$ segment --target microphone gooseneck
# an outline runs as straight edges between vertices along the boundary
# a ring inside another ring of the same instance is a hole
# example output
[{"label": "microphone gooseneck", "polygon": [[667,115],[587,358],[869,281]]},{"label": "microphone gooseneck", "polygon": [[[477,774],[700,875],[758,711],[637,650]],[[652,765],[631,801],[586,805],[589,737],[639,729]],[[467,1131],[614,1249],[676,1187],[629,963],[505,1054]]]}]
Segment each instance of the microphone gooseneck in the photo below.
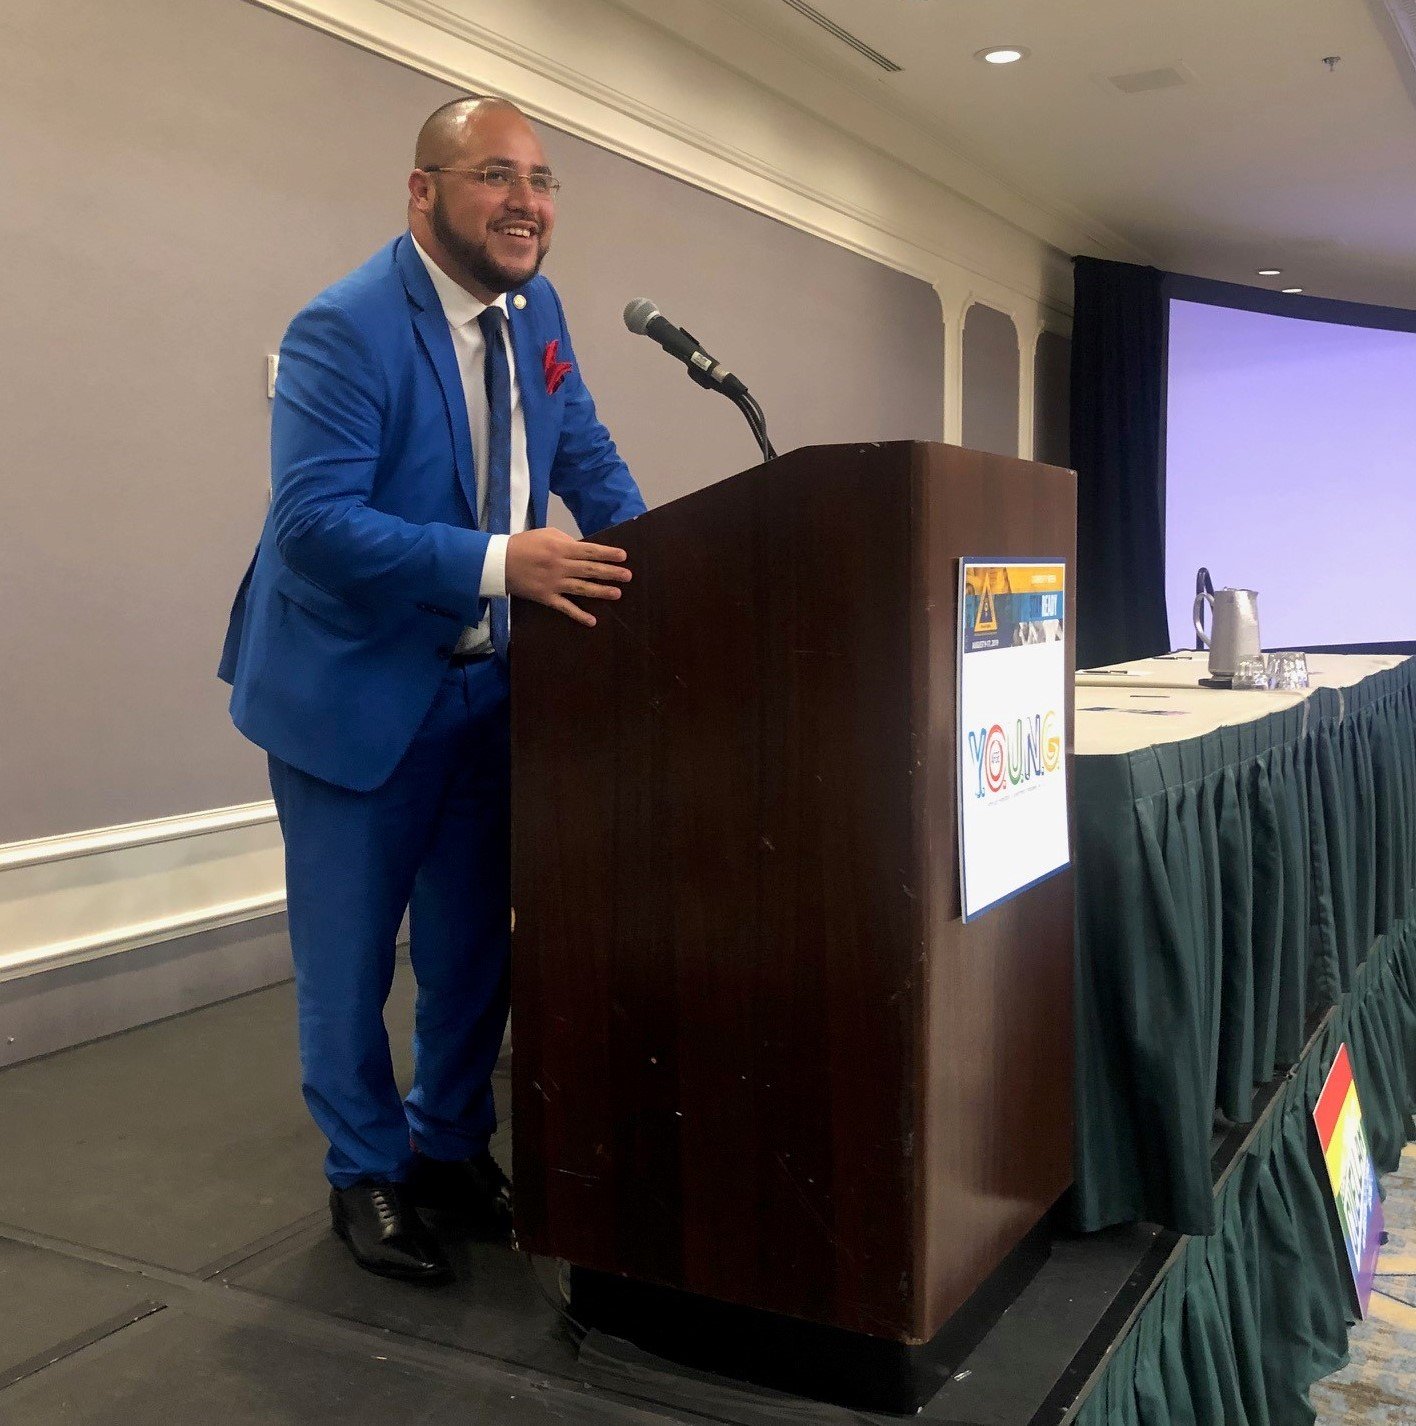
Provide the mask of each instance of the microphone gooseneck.
[{"label": "microphone gooseneck", "polygon": [[776,454],[767,435],[765,416],[743,382],[702,348],[692,334],[670,322],[650,299],[639,297],[631,300],[624,309],[623,319],[630,332],[649,337],[685,366],[690,379],[706,389],[716,390],[727,396],[742,411],[765,458],[774,459]]}]

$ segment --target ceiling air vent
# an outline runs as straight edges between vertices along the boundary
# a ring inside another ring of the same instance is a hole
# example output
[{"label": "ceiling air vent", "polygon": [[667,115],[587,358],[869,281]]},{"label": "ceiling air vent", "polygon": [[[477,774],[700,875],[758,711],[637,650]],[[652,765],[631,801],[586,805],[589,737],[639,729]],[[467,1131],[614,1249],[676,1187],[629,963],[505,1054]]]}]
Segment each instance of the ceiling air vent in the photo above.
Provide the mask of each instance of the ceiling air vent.
[{"label": "ceiling air vent", "polygon": [[902,67],[881,54],[863,41],[802,0],[783,0],[784,4],[831,35],[886,72],[894,74],[902,72]]},{"label": "ceiling air vent", "polygon": [[1192,81],[1192,76],[1180,66],[1166,67],[1118,75],[1108,76],[1106,82],[1111,87],[1125,94],[1134,94],[1182,86]]}]

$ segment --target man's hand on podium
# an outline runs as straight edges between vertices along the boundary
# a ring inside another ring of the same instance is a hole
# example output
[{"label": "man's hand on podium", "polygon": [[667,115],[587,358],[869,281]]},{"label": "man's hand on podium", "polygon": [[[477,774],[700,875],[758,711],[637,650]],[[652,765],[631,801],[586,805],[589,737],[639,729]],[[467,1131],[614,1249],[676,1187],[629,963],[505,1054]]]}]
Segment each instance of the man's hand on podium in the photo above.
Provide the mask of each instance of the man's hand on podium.
[{"label": "man's hand on podium", "polygon": [[597,623],[593,615],[571,602],[571,597],[614,600],[622,596],[620,586],[632,579],[625,550],[586,543],[554,528],[540,528],[510,536],[506,549],[505,578],[508,593],[540,602],[591,628]]}]

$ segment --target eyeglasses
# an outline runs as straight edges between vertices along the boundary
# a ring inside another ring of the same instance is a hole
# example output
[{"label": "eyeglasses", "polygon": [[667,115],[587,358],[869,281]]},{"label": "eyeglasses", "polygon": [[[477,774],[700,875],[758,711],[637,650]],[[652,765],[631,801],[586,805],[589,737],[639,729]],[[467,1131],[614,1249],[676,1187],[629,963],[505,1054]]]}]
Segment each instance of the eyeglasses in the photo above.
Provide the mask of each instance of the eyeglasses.
[{"label": "eyeglasses", "polygon": [[472,169],[462,169],[438,165],[424,167],[424,173],[448,173],[471,177],[494,192],[501,193],[512,191],[518,182],[524,182],[534,195],[545,198],[553,198],[562,185],[550,172],[535,171],[525,174],[505,165],[489,165]]}]

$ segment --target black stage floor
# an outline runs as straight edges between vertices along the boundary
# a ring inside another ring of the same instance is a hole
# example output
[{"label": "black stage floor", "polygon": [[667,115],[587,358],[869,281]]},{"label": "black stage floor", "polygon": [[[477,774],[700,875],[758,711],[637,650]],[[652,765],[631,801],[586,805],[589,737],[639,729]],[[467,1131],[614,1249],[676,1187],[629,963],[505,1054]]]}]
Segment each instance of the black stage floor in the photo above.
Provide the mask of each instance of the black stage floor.
[{"label": "black stage floor", "polygon": [[[376,1279],[358,1269],[328,1230],[320,1141],[299,1100],[292,987],[287,984],[0,1072],[0,1419],[7,1426],[165,1426],[339,1426],[461,1423],[614,1422],[836,1423],[898,1421],[749,1387],[675,1366],[597,1332],[582,1334],[563,1316],[557,1264],[484,1245],[454,1247],[457,1283],[431,1290]],[[1060,1234],[1046,1267],[917,1419],[960,1426],[1062,1423],[1175,1241],[1144,1225],[1080,1239]],[[388,1019],[406,1071],[412,992],[404,966]],[[509,1168],[510,1088],[504,1065],[496,1080],[504,1121],[494,1151]]]}]

